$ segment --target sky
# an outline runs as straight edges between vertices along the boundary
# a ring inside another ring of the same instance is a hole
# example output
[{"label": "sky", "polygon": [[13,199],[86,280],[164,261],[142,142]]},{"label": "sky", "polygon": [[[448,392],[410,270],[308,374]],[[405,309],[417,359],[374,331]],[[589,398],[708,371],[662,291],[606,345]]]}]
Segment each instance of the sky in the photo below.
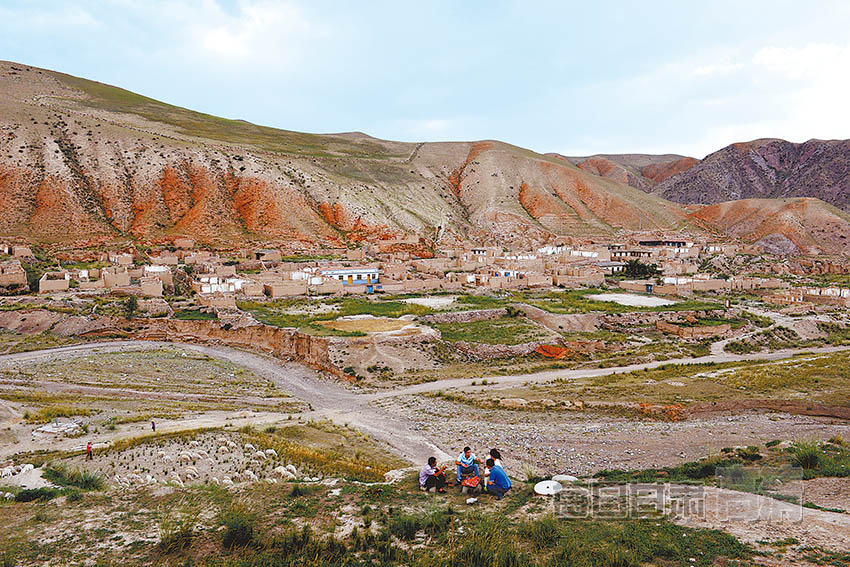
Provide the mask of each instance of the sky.
[{"label": "sky", "polygon": [[850,138],[850,2],[845,0],[775,1],[563,1],[247,0],[150,0],[28,1],[0,0],[0,58],[113,84],[158,100],[212,114],[290,130],[313,132],[361,131],[387,140],[420,141],[496,139],[538,151],[577,155],[600,153],[677,153],[700,158],[733,142],[773,136],[799,142],[812,138]]}]

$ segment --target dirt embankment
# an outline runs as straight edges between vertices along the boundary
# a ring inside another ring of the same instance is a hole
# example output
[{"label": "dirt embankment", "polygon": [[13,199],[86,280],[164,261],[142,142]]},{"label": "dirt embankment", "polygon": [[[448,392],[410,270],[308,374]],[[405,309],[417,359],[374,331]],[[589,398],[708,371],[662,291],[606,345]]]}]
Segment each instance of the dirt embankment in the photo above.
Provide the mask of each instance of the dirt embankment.
[{"label": "dirt embankment", "polygon": [[350,378],[330,360],[328,348],[329,344],[328,339],[305,334],[293,329],[275,327],[259,323],[238,324],[223,324],[217,321],[188,321],[169,319],[153,319],[144,322],[133,334],[135,338],[146,340],[161,340],[230,346],[268,352],[285,359],[296,361],[345,379]]},{"label": "dirt embankment", "polygon": [[308,335],[293,329],[268,326],[249,318],[232,323],[226,323],[215,320],[189,321],[170,319],[135,319],[130,321],[117,318],[93,316],[72,316],[62,313],[43,310],[19,310],[0,313],[0,329],[26,334],[35,334],[48,331],[65,336],[130,338],[229,346],[270,353],[277,357],[305,364],[347,380],[351,379],[332,362],[329,353],[329,339]]},{"label": "dirt embankment", "polygon": [[594,313],[582,314],[557,314],[551,313],[536,307],[524,304],[515,304],[514,306],[519,310],[529,319],[536,323],[556,332],[567,331],[592,332],[598,330],[603,315]]}]

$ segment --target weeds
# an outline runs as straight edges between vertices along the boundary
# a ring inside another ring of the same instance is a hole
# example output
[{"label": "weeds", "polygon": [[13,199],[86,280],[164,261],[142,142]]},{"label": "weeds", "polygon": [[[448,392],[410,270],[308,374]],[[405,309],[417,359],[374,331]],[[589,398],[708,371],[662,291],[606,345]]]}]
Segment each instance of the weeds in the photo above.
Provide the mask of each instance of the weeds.
[{"label": "weeds", "polygon": [[199,523],[200,509],[199,505],[191,498],[184,498],[174,506],[162,506],[157,513],[160,536],[158,547],[161,552],[168,554],[187,548],[191,543]]},{"label": "weeds", "polygon": [[46,467],[43,474],[43,477],[54,484],[62,486],[69,486],[79,488],[83,490],[102,490],[105,484],[102,476],[97,473],[80,469],[72,469],[63,464],[58,464]]},{"label": "weeds", "polygon": [[256,518],[254,513],[244,503],[234,503],[220,513],[219,518],[219,523],[225,528],[222,537],[222,543],[224,548],[230,550],[237,548],[243,548],[255,542],[255,528]]}]

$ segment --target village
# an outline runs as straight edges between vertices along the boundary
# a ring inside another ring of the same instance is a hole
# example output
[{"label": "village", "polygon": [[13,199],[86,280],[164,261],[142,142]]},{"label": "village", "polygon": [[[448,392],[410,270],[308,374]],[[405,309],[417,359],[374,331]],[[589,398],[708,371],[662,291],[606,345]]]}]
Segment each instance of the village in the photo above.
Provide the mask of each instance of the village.
[{"label": "village", "polygon": [[[509,252],[497,247],[444,248],[429,257],[420,257],[410,252],[390,252],[397,244],[418,244],[418,238],[410,238],[361,245],[353,249],[329,249],[319,260],[284,257],[279,249],[243,249],[219,252],[196,247],[190,238],[175,238],[172,245],[141,252],[135,248],[101,253],[66,253],[53,269],[45,270],[34,285],[28,284],[27,272],[21,264],[35,259],[30,246],[0,242],[0,287],[6,295],[25,293],[52,294],[63,293],[87,295],[109,293],[151,298],[175,295],[175,278],[184,274],[199,306],[217,309],[235,309],[237,298],[276,298],[321,295],[399,294],[467,290],[490,291],[524,289],[596,287],[604,284],[607,277],[617,277],[619,288],[659,295],[689,296],[696,292],[790,288],[775,278],[727,276],[699,272],[702,260],[714,256],[759,255],[759,250],[744,245],[700,243],[678,239],[548,246],[527,252]],[[850,299],[850,290],[801,288],[787,293],[787,302],[798,302],[813,295]],[[652,278],[626,279],[629,262],[653,266]],[[95,267],[72,268],[78,260]]]},{"label": "village", "polygon": [[[227,344],[236,341],[313,365],[347,380],[364,380],[386,386],[398,380],[411,381],[478,375],[511,361],[513,372],[523,373],[538,358],[560,364],[604,364],[654,361],[719,352],[745,352],[814,344],[845,333],[842,315],[826,313],[815,323],[799,316],[842,307],[850,303],[850,288],[822,283],[845,267],[822,260],[792,265],[744,244],[660,234],[636,233],[615,242],[563,242],[525,251],[510,251],[495,247],[428,247],[416,236],[357,243],[349,247],[294,254],[288,248],[209,249],[184,236],[152,246],[129,245],[108,251],[58,250],[49,253],[21,242],[0,243],[0,287],[5,314],[1,324],[7,331],[70,335],[75,341],[106,336],[167,339],[184,332],[184,341],[209,341],[208,330],[176,330],[183,320],[202,320],[224,334],[214,340]],[[242,327],[282,334],[309,345],[309,355],[295,347],[280,348],[281,339],[235,338]],[[117,322],[133,316],[135,326]]]}]

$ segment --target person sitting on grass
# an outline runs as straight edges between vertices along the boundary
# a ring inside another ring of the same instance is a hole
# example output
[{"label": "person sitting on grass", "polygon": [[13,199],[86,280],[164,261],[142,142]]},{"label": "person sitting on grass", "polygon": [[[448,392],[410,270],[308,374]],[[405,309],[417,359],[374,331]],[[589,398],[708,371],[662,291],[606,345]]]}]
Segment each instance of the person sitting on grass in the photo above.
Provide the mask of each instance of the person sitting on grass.
[{"label": "person sitting on grass", "polygon": [[447,484],[444,472],[446,467],[436,468],[436,458],[432,456],[428,460],[426,465],[421,469],[419,479],[420,487],[427,491],[434,487],[440,493],[445,492],[444,488]]},{"label": "person sitting on grass", "polygon": [[501,454],[499,450],[495,448],[492,448],[489,454],[491,459],[492,458],[493,459],[496,465],[501,467],[504,468],[500,458],[502,458]]},{"label": "person sitting on grass", "polygon": [[487,460],[486,465],[490,470],[489,479],[487,485],[487,491],[496,496],[497,499],[501,499],[510,489],[512,484],[504,470],[500,465],[496,465],[493,459],[491,458]]},{"label": "person sitting on grass", "polygon": [[473,472],[475,476],[479,476],[478,463],[483,463],[471,450],[470,446],[466,446],[456,460],[457,470],[457,482],[460,483],[462,479],[462,475],[471,475]]}]

